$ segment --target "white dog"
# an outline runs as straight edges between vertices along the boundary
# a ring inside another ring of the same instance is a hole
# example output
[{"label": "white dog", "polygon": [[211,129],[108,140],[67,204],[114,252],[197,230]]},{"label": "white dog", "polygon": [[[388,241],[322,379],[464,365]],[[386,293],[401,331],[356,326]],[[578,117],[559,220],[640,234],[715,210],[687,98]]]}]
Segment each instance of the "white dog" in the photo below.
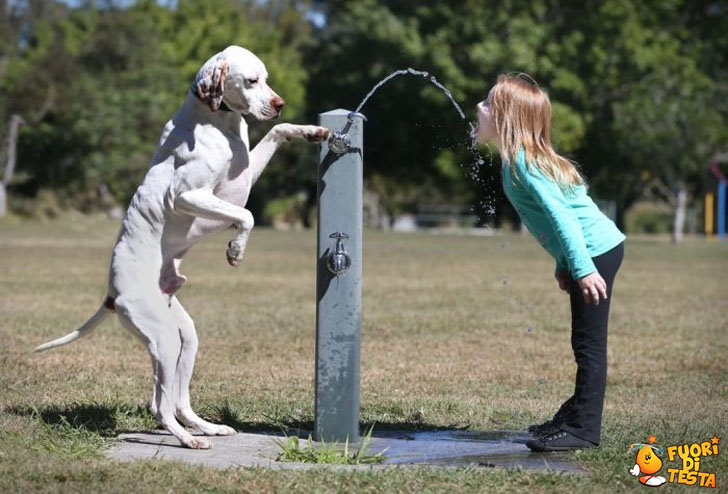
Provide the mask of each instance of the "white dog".
[{"label": "white dog", "polygon": [[329,130],[323,127],[278,124],[250,151],[245,115],[250,114],[262,121],[279,116],[284,101],[266,84],[267,72],[263,63],[250,51],[232,45],[212,57],[202,66],[181,108],[166,125],[146,176],[130,203],[112,254],[107,297],[99,309],[82,327],[66,336],[37,347],[37,352],[69,343],[87,334],[112,312],[116,312],[123,324],[144,342],[151,356],[154,374],[154,390],[150,410],[164,428],[189,448],[204,449],[212,446],[206,439],[192,436],[176,419],[209,435],[230,435],[236,432],[230,427],[210,423],[200,418],[190,407],[189,386],[198,345],[194,323],[175,295],[186,279],[179,271],[183,255],[202,237],[234,225],[237,230],[227,249],[227,260],[233,267],[241,261],[254,221],[251,212],[244,208],[251,188],[280,144],[297,136],[316,143],[329,137]]}]

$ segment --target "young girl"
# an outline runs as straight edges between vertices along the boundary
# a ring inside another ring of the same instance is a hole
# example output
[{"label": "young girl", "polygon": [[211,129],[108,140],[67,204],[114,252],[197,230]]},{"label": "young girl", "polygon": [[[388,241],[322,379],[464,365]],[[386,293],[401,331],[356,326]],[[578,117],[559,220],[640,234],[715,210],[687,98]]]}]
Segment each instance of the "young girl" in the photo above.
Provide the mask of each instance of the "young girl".
[{"label": "young girl", "polygon": [[607,351],[607,329],[610,297],[615,277],[623,258],[623,241],[626,237],[597,207],[588,195],[585,180],[571,162],[554,151],[550,141],[551,106],[548,96],[533,80],[522,75],[510,76],[501,75],[485,100],[477,105],[478,125],[471,136],[480,143],[494,141],[503,160],[501,172],[504,192],[528,229],[556,261],[555,277],[560,288],[570,294],[572,321],[571,342],[577,365],[575,392],[548,421],[528,428],[536,437],[526,443],[533,451],[563,451],[597,446],[600,440],[601,422],[606,383]]}]

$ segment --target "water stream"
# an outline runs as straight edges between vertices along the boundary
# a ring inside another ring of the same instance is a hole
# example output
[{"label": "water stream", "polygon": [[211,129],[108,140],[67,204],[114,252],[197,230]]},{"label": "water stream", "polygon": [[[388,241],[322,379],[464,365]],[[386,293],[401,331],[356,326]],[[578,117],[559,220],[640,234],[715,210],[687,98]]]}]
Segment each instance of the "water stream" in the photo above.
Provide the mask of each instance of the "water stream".
[{"label": "water stream", "polygon": [[367,94],[357,107],[355,112],[360,112],[361,109],[369,99],[379,88],[390,80],[398,76],[407,74],[419,76],[427,79],[428,78],[430,82],[444,92],[458,112],[462,119],[465,119],[465,115],[461,108],[452,96],[451,92],[438,81],[434,76],[430,76],[428,72],[416,70],[411,68],[397,70],[378,82]]},{"label": "water stream", "polygon": [[[486,182],[483,176],[482,169],[485,162],[479,151],[474,139],[468,134],[471,159],[469,163],[461,165],[471,182],[475,184],[478,190],[477,210],[489,216],[495,214],[494,197],[491,190],[493,185],[492,177]],[[394,71],[375,84],[356,108],[355,112],[359,113],[370,98],[376,93],[378,89],[392,79],[402,75],[414,75],[426,79],[446,95],[462,119],[467,119],[461,107],[454,99],[450,91],[433,76],[427,72],[410,68]],[[470,209],[472,213],[477,213],[475,204]],[[477,125],[469,122],[471,132]],[[492,165],[492,156],[489,164]]]}]

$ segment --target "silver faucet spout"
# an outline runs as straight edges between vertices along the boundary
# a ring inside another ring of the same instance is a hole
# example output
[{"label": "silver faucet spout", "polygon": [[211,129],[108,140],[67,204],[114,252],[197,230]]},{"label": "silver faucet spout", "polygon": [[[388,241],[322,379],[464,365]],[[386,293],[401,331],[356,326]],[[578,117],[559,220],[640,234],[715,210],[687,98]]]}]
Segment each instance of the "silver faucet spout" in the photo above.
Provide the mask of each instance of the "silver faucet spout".
[{"label": "silver faucet spout", "polygon": [[359,112],[353,111],[346,116],[347,123],[341,132],[332,132],[329,138],[328,144],[330,150],[337,154],[342,154],[346,153],[350,150],[351,144],[350,136],[348,134],[348,130],[355,122],[355,118],[360,118],[364,121],[367,121],[366,116]]},{"label": "silver faucet spout", "polygon": [[355,111],[351,112],[347,115],[347,121],[350,123],[354,123],[354,118],[362,118],[365,122],[367,121],[367,117],[363,114],[359,112]]},{"label": "silver faucet spout", "polygon": [[337,154],[343,154],[349,151],[351,145],[350,136],[346,133],[332,132],[329,138],[328,143],[329,149],[333,152]]}]

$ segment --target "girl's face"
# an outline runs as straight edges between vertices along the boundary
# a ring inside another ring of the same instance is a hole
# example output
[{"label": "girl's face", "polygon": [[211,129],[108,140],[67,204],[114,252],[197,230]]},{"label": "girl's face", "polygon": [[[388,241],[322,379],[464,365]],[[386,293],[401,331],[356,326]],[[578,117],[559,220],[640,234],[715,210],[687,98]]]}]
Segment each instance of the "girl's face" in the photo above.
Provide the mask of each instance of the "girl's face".
[{"label": "girl's face", "polygon": [[479,144],[485,144],[496,137],[496,131],[493,122],[490,106],[492,98],[492,90],[488,95],[487,99],[481,102],[476,106],[476,110],[478,121],[478,125],[471,133],[471,137]]}]

